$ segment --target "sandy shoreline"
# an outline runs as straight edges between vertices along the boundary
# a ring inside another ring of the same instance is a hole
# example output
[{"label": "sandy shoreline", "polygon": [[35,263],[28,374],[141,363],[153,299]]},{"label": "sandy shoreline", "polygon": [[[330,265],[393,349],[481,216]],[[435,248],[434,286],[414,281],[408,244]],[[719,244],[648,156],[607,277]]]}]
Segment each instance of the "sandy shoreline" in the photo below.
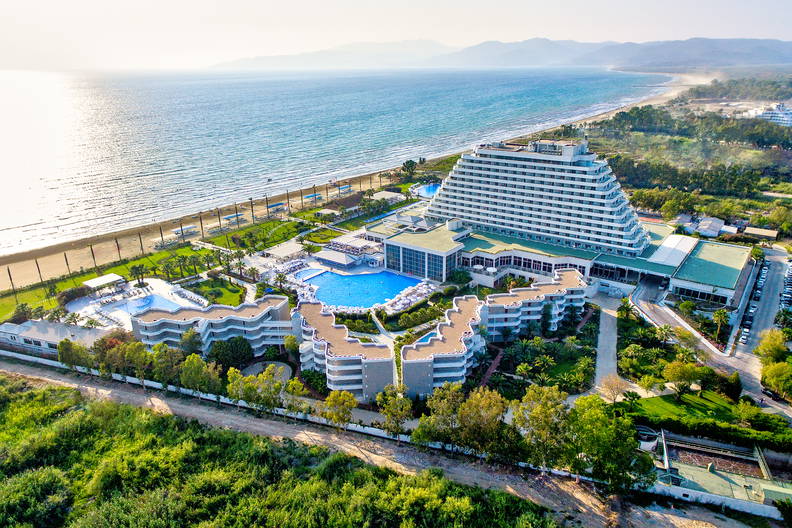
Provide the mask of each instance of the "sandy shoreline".
[{"label": "sandy shoreline", "polygon": [[[202,220],[205,232],[218,225],[218,209],[221,217],[238,212],[248,221],[244,225],[249,225],[252,219],[249,200],[216,209],[137,227],[8,255],[0,256],[0,266],[6,267],[8,271],[0,274],[0,290],[10,290],[9,271],[17,288],[39,282],[39,267],[42,277],[46,280],[77,271],[92,269],[95,260],[99,266],[125,258],[131,258],[154,251],[154,244],[160,237],[160,229],[166,236],[181,225],[196,225],[200,233],[200,224]],[[672,75],[665,92],[610,111],[580,119],[566,124],[579,124],[607,118],[620,111],[640,105],[665,103],[689,87],[706,83],[715,78],[717,74],[670,74],[662,72],[644,72]],[[356,191],[379,186],[379,175],[395,169],[391,168],[342,180],[339,184],[350,185]],[[266,201],[270,204],[286,201],[286,193],[253,201],[253,210],[258,217],[265,215]],[[300,190],[289,191],[291,208],[300,208]],[[325,185],[317,185],[315,190],[325,196],[334,197],[335,188]],[[302,190],[305,195],[312,194],[314,185]],[[530,133],[534,135],[543,131]]]}]

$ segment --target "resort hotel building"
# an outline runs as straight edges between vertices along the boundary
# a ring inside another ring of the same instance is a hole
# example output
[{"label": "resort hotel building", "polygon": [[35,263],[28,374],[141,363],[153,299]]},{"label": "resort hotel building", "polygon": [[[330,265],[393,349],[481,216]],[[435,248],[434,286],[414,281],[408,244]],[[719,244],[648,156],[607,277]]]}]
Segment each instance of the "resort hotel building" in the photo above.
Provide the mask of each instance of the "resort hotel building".
[{"label": "resort hotel building", "polygon": [[268,346],[282,345],[286,336],[294,333],[287,297],[275,295],[267,295],[251,303],[245,303],[235,307],[223,305],[211,305],[203,309],[182,307],[174,310],[149,309],[131,317],[133,335],[148,347],[162,342],[174,347],[178,347],[182,334],[192,327],[201,338],[203,354],[208,353],[214,341],[223,341],[239,336],[244,337],[251,345],[255,355],[262,355]]},{"label": "resort hotel building", "polygon": [[737,305],[750,275],[750,248],[676,235],[674,227],[657,221],[640,221],[608,165],[590,152],[586,141],[557,141],[541,140],[526,145],[497,143],[478,146],[471,154],[463,154],[430,203],[422,223],[403,218],[385,219],[366,228],[366,237],[384,244],[385,266],[390,270],[443,282],[454,269],[468,270],[476,283],[492,286],[509,274],[536,279],[566,268],[578,270],[596,289],[629,293],[641,279],[654,280],[679,296]]}]

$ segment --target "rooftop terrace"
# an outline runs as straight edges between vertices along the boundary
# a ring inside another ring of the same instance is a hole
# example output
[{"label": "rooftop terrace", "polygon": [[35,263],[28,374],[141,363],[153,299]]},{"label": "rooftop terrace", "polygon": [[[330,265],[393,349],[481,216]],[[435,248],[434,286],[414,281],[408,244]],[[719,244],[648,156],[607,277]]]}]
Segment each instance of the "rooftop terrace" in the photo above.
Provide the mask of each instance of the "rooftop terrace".
[{"label": "rooftop terrace", "polygon": [[750,247],[707,241],[700,241],[678,269],[674,275],[675,278],[725,288],[733,289],[736,285],[741,272],[750,256]]},{"label": "rooftop terrace", "polygon": [[437,325],[437,336],[424,343],[415,343],[402,348],[402,358],[408,361],[425,359],[435,355],[462,353],[465,349],[462,339],[465,334],[474,330],[472,325],[478,321],[478,308],[483,303],[474,296],[454,298],[454,307],[446,311],[446,320]]},{"label": "rooftop terrace", "polygon": [[556,277],[552,281],[536,283],[529,287],[512,289],[509,293],[495,294],[487,296],[486,300],[487,304],[512,305],[528,300],[538,299],[546,295],[565,293],[568,289],[581,288],[585,288],[587,285],[582,276],[577,270],[568,269],[556,271]]},{"label": "rooftop terrace", "polygon": [[361,357],[367,359],[387,359],[392,357],[392,352],[386,345],[371,343],[362,343],[357,339],[348,336],[347,326],[335,324],[335,315],[330,312],[324,312],[322,303],[301,303],[298,309],[308,325],[315,329],[315,337],[327,342],[327,353],[337,357]]},{"label": "rooftop terrace", "polygon": [[171,311],[155,309],[143,312],[133,317],[144,323],[150,323],[162,320],[185,321],[198,318],[209,320],[220,320],[230,316],[249,319],[255,318],[267,310],[281,306],[288,302],[287,297],[275,295],[267,295],[257,300],[253,303],[246,303],[236,307],[221,305],[211,305],[206,308],[200,309],[184,307]]}]

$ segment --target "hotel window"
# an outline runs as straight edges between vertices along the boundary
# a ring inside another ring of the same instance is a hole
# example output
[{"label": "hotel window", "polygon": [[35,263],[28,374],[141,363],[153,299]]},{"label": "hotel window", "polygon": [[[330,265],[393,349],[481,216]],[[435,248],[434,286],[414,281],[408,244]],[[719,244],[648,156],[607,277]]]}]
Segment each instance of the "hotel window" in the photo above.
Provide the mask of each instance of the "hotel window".
[{"label": "hotel window", "polygon": [[401,248],[398,246],[386,245],[386,267],[393,270],[397,271],[401,271]]},{"label": "hotel window", "polygon": [[427,278],[438,281],[443,281],[443,257],[438,256],[433,254],[427,254],[428,259]]},{"label": "hotel window", "polygon": [[406,248],[402,248],[402,272],[422,277],[426,277],[426,253]]}]

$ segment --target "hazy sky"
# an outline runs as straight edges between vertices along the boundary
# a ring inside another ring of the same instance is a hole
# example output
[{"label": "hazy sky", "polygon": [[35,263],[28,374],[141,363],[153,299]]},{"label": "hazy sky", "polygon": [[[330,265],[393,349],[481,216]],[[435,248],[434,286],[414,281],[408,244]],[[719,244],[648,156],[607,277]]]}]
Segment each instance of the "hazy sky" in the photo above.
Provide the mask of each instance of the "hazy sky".
[{"label": "hazy sky", "polygon": [[692,37],[750,37],[792,40],[792,0],[500,0],[494,3],[481,0],[393,0],[387,3],[368,0],[138,0],[132,1],[82,0],[3,0],[0,9],[0,68],[66,69],[75,68],[194,68],[243,57],[297,53],[363,41],[395,41],[413,39],[431,39],[454,46],[470,45],[486,40],[516,41],[536,37],[556,39],[635,41],[682,39]]}]

